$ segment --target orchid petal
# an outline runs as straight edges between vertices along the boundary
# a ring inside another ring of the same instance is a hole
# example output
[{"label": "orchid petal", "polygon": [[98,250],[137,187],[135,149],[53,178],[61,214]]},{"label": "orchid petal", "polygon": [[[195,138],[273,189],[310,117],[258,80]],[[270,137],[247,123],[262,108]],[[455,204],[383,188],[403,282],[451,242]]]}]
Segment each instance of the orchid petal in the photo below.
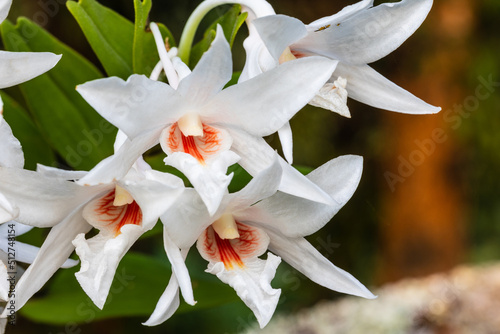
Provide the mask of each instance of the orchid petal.
[{"label": "orchid petal", "polygon": [[258,258],[245,262],[245,268],[239,269],[227,270],[222,262],[210,262],[206,271],[207,272],[217,276],[221,281],[231,286],[246,305],[252,310],[258,321],[262,329],[270,320],[277,306],[282,289],[273,289],[270,284],[275,275],[276,270],[282,259],[268,252],[268,260],[262,260]]},{"label": "orchid petal", "polygon": [[[149,326],[153,326],[158,325],[169,319],[175,312],[178,308],[180,304],[179,291],[179,284],[175,275],[172,273],[171,277],[167,286],[164,292],[160,298],[153,312],[150,317],[143,325]],[[181,254],[184,259],[186,258],[189,249],[182,249]]]},{"label": "orchid petal", "polygon": [[2,0],[0,3],[0,23],[4,21],[7,17],[12,3],[12,0]]},{"label": "orchid petal", "polygon": [[0,193],[0,224],[11,220],[16,218],[19,214],[19,209],[11,204],[5,197],[5,196]]},{"label": "orchid petal", "polygon": [[275,60],[279,59],[285,48],[297,41],[307,36],[307,31],[305,25],[298,19],[283,15],[272,15],[260,18],[259,18],[252,22],[255,26],[261,38],[266,44],[268,50]]},{"label": "orchid petal", "polygon": [[37,164],[37,168],[36,171],[41,175],[52,178],[56,178],[60,180],[73,181],[78,180],[84,177],[89,172],[85,171],[81,171],[65,170],[53,167]]},{"label": "orchid petal", "polygon": [[[71,213],[60,223],[53,227],[44,242],[36,258],[21,277],[16,286],[16,292],[15,300],[16,310],[19,310],[48,280],[65,262],[74,249],[74,247],[71,242],[78,234],[87,232],[92,228],[83,218],[81,214],[83,208],[80,206]],[[0,317],[4,317],[8,314],[5,310]]]},{"label": "orchid petal", "polygon": [[334,76],[342,77],[347,79],[347,89],[349,97],[377,108],[398,112],[412,114],[431,114],[439,112],[442,108],[433,106],[423,101],[409,92],[398,86],[387,79],[367,65],[361,66],[351,66],[340,62],[335,71]]},{"label": "orchid petal", "polygon": [[244,40],[243,44],[246,54],[246,58],[244,67],[238,80],[238,83],[246,81],[264,72],[261,66],[261,62],[267,63],[271,63],[269,68],[273,68],[277,66],[277,61],[273,58],[264,44],[257,31],[253,24],[248,25],[249,32],[249,36]]},{"label": "orchid petal", "polygon": [[46,72],[55,66],[62,56],[46,52],[14,52],[0,51],[0,89],[13,86],[23,82],[25,82]]},{"label": "orchid petal", "polygon": [[[259,137],[253,136],[242,131],[228,128],[233,140],[232,151],[236,152],[241,158],[239,162],[240,166],[244,168],[248,173],[255,177],[261,171],[269,167],[274,161],[277,155],[275,151],[267,144],[265,140]],[[334,204],[334,200],[318,186],[310,181],[304,176],[280,157],[278,157],[282,170],[282,176],[279,190],[286,193],[318,202],[328,204]]]},{"label": "orchid petal", "polygon": [[349,110],[347,106],[347,100],[348,94],[346,88],[347,82],[344,78],[340,77],[333,83],[328,83],[324,85],[316,95],[309,103],[311,105],[326,109],[337,113],[342,116],[349,118],[351,117]]},{"label": "orchid petal", "polygon": [[128,224],[121,227],[120,234],[113,238],[111,238],[101,232],[97,235],[89,239],[85,239],[85,234],[81,233],[75,237],[72,244],[76,247],[76,251],[81,261],[81,269],[75,275],[82,288],[98,308],[102,309],[106,301],[117,268],[120,261],[136,240],[144,233],[144,229],[140,226]]},{"label": "orchid petal", "polygon": [[0,166],[4,167],[23,168],[24,164],[24,157],[21,146],[20,142],[14,136],[8,123],[3,119],[2,113],[0,110]]},{"label": "orchid petal", "polygon": [[369,9],[363,10],[346,19],[333,22],[331,26],[321,31],[310,30],[308,36],[292,45],[291,49],[299,52],[303,51],[320,55],[355,65],[367,64],[386,56],[400,46],[408,37],[412,35],[425,19],[432,6],[432,0],[404,0],[397,3],[386,3]]},{"label": "orchid petal", "polygon": [[326,83],[337,63],[320,57],[308,57],[286,63],[247,81],[228,87],[214,97],[205,107],[203,117],[209,123],[228,124],[239,127],[252,134],[262,136],[270,135],[283,126],[297,112],[311,100],[319,89]]},{"label": "orchid petal", "polygon": [[172,266],[172,271],[176,278],[178,283],[184,299],[187,303],[191,305],[195,305],[197,303],[194,299],[190,276],[185,263],[185,257],[180,250],[175,244],[170,237],[168,233],[168,230],[165,226],[164,231],[164,245],[167,256]]},{"label": "orchid petal", "polygon": [[96,195],[100,190],[97,188],[80,187],[75,183],[42,176],[35,172],[25,170],[5,168],[0,168],[0,191],[9,201],[14,206],[19,208],[19,216],[15,219],[23,224],[40,227],[48,227],[53,226],[66,218],[71,211],[77,206],[83,202]]},{"label": "orchid petal", "polygon": [[0,318],[0,334],[4,334],[5,332],[5,328],[7,324],[8,320],[7,318]]},{"label": "orchid petal", "polygon": [[270,237],[271,241],[269,249],[283,258],[286,262],[316,283],[332,290],[371,299],[376,298],[368,289],[349,273],[335,266],[327,259],[322,255],[304,238],[299,238],[291,239],[279,233],[266,230]]},{"label": "orchid petal", "polygon": [[151,80],[142,75],[131,75],[126,82],[116,77],[94,80],[77,86],[77,90],[92,107],[111,123],[124,132],[130,139],[134,139],[142,133],[146,131],[150,131],[156,127],[165,126],[176,121],[182,114],[181,108],[171,106],[176,106],[180,101],[180,96],[175,90],[168,85],[164,83]]},{"label": "orchid petal", "polygon": [[114,155],[103,160],[98,164],[84,177],[76,182],[81,185],[95,185],[104,183],[107,184],[114,182],[114,180],[123,178],[141,155],[150,148],[157,144],[162,130],[163,129],[159,128],[154,131],[145,133],[132,140],[127,140]]},{"label": "orchid petal", "polygon": [[196,104],[201,105],[205,103],[222,90],[225,84],[231,79],[232,73],[232,61],[230,48],[220,25],[217,25],[217,34],[210,48],[203,55],[191,74],[181,81],[177,90],[180,94]]},{"label": "orchid petal", "polygon": [[339,12],[333,15],[326,17],[324,17],[314,21],[307,25],[308,30],[318,30],[319,28],[327,26],[329,24],[335,24],[339,22],[344,21],[356,15],[360,12],[365,9],[373,6],[373,0],[364,0],[357,3],[345,7]]},{"label": "orchid petal", "polygon": [[171,154],[165,159],[165,163],[174,167],[183,172],[197,191],[205,204],[211,216],[216,212],[223,197],[232,178],[233,174],[225,175],[228,166],[234,164],[239,160],[239,156],[233,152],[229,151],[219,153],[221,154],[209,164],[205,165],[200,164],[197,159],[186,153],[178,152]]},{"label": "orchid petal", "polygon": [[293,164],[293,141],[292,130],[289,122],[287,122],[283,127],[278,130],[278,133],[282,148],[285,158],[289,164]]},{"label": "orchid petal", "polygon": [[291,196],[287,194],[279,193],[256,204],[254,210],[259,210],[270,216],[264,221],[259,221],[267,226],[277,229],[286,236],[293,237],[303,236],[311,234],[317,231],[330,221],[331,219],[351,197],[359,184],[362,172],[362,156],[345,155],[332,160],[313,171],[307,177],[310,181],[315,183],[331,196],[336,201],[336,205],[327,205],[304,200],[300,198]]},{"label": "orchid petal", "polygon": [[9,296],[10,287],[10,283],[8,279],[9,277],[7,268],[5,263],[1,260],[0,261],[0,301],[6,301],[9,299],[8,294]]},{"label": "orchid petal", "polygon": [[208,212],[207,209],[199,195],[193,188],[187,188],[179,197],[174,205],[162,215],[160,219],[163,223],[170,237],[180,249],[185,249],[191,247],[196,241],[201,234],[209,225],[213,223],[213,219]]},{"label": "orchid petal", "polygon": [[282,173],[281,166],[276,156],[275,162],[266,169],[257,174],[242,190],[228,195],[229,204],[225,211],[232,212],[234,213],[241,210],[244,210],[256,203],[275,194],[279,187]]}]

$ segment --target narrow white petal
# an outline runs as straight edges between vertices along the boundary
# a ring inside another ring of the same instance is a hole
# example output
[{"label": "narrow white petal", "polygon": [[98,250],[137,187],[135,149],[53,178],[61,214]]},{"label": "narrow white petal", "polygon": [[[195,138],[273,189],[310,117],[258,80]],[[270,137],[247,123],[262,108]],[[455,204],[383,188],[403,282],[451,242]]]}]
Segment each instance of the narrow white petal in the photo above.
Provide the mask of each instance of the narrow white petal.
[{"label": "narrow white petal", "polygon": [[6,222],[7,222],[18,217],[19,213],[19,208],[16,208],[18,207],[12,205],[5,197],[5,196],[0,193],[0,224]]},{"label": "narrow white petal", "polygon": [[103,160],[98,164],[84,177],[80,179],[77,183],[81,185],[90,185],[107,184],[111,183],[115,180],[123,178],[129,171],[136,161],[150,148],[157,144],[162,130],[161,128],[145,133],[132,140],[126,140],[115,154]]},{"label": "narrow white petal", "polygon": [[131,140],[145,131],[151,131],[156,128],[176,121],[182,114],[179,107],[181,101],[178,93],[168,85],[162,82],[151,80],[142,75],[131,75],[126,82],[116,77],[95,80],[77,86],[77,90],[90,105],[99,113],[111,123],[124,132]]},{"label": "narrow white petal", "polygon": [[339,63],[334,74],[334,79],[338,76],[343,77],[347,79],[347,89],[349,97],[374,107],[391,111],[412,114],[431,114],[439,112],[441,108],[430,105],[387,79],[367,65],[361,66],[351,66],[344,63]]},{"label": "narrow white petal", "polygon": [[[167,286],[164,292],[160,298],[153,312],[150,317],[143,325],[149,326],[153,326],[158,325],[169,319],[175,312],[180,305],[179,290],[179,284],[175,275],[172,273],[171,277]],[[189,249],[184,249],[180,252],[184,260],[187,255]]]},{"label": "narrow white petal", "polygon": [[243,82],[248,80],[264,72],[261,67],[261,63],[270,62],[271,64],[270,68],[275,68],[278,64],[277,60],[272,57],[258,33],[254,25],[250,23],[248,26],[249,32],[249,36],[244,40],[243,44],[246,54],[245,64],[241,74],[237,82]]},{"label": "narrow white petal", "polygon": [[317,30],[322,27],[344,21],[356,15],[361,11],[365,9],[373,6],[373,0],[362,0],[357,3],[345,7],[339,12],[333,15],[326,17],[324,17],[314,21],[307,25],[308,30]]},{"label": "narrow white petal", "polygon": [[82,178],[89,172],[85,171],[81,171],[65,170],[48,166],[37,164],[37,168],[36,171],[41,175],[53,178],[56,178],[60,180],[74,181]]},{"label": "narrow white petal", "polygon": [[[78,234],[88,232],[92,227],[85,221],[81,215],[82,208],[80,207],[67,216],[65,220],[53,227],[44,242],[34,262],[28,268],[17,283],[15,301],[16,309],[19,310],[50,278],[65,262],[74,249],[74,247],[71,242]],[[6,316],[7,312],[5,310],[1,316]]]},{"label": "narrow white petal", "polygon": [[4,167],[23,168],[24,164],[24,157],[21,146],[20,142],[14,136],[9,125],[4,119],[2,115],[2,111],[0,111],[0,166]]},{"label": "narrow white petal", "polygon": [[283,258],[283,260],[302,273],[307,277],[316,283],[335,291],[354,295],[370,299],[376,298],[368,289],[349,273],[335,266],[315,249],[308,241],[303,238],[289,238],[277,233],[266,230],[272,240],[268,248]]},{"label": "narrow white petal", "polygon": [[277,306],[282,289],[273,289],[270,284],[275,275],[277,268],[282,259],[268,252],[267,260],[262,260],[258,258],[245,262],[245,267],[231,270],[226,270],[222,262],[215,263],[210,262],[206,272],[216,275],[221,281],[231,286],[244,303],[252,310],[258,321],[262,329],[270,320]]},{"label": "narrow white petal", "polygon": [[5,168],[0,168],[0,193],[4,195],[14,207],[19,208],[19,215],[16,219],[21,223],[32,226],[43,227],[49,227],[54,225],[65,219],[68,215],[75,207],[91,198],[97,194],[99,190],[87,187],[81,187],[74,183],[43,176],[35,172],[25,170]]},{"label": "narrow white petal", "polygon": [[0,89],[13,86],[27,81],[44,73],[54,67],[60,59],[62,55],[56,55],[52,53],[44,52],[39,52],[35,53],[31,52],[14,52],[0,51]]},{"label": "narrow white petal", "polygon": [[232,61],[230,47],[219,24],[216,36],[210,48],[204,54],[192,72],[181,81],[177,90],[181,95],[197,104],[204,104],[215,95],[220,92],[226,83],[231,79],[232,71]]},{"label": "narrow white petal", "polygon": [[197,159],[186,153],[178,152],[171,154],[165,159],[165,163],[174,167],[181,171],[190,181],[193,186],[197,191],[202,199],[211,215],[215,214],[231,180],[233,175],[226,175],[227,167],[235,163],[239,160],[239,156],[233,152],[229,151],[219,153],[221,154],[209,164],[205,165],[200,164]]},{"label": "narrow white petal", "polygon": [[336,205],[327,205],[320,203],[313,202],[297,197],[282,193],[277,194],[256,204],[254,209],[259,210],[269,217],[260,222],[270,227],[277,229],[287,236],[295,237],[308,235],[317,231],[330,221],[331,219],[351,197],[359,184],[362,172],[362,157],[349,155],[336,158],[321,166],[308,175],[307,179],[320,187],[336,201]]},{"label": "narrow white petal", "polygon": [[117,268],[122,258],[138,238],[144,233],[144,229],[140,226],[134,225],[126,225],[121,228],[121,233],[117,236],[113,238],[101,233],[89,239],[85,239],[85,234],[81,233],[73,240],[73,244],[76,248],[76,252],[81,261],[81,269],[75,275],[81,286],[97,307],[103,308]]},{"label": "narrow white petal", "polygon": [[1,0],[0,3],[0,23],[4,21],[8,15],[12,2],[12,0]]},{"label": "narrow white petal", "polygon": [[8,281],[9,277],[8,272],[6,265],[3,261],[0,260],[0,301],[6,301],[9,299],[8,296],[10,288],[10,281]]},{"label": "narrow white petal", "polygon": [[[250,174],[255,177],[261,171],[269,167],[275,161],[277,154],[262,138],[253,136],[241,131],[230,129],[231,136],[233,137],[233,143],[232,150],[242,158],[238,163]],[[330,204],[334,204],[334,200],[318,186],[310,181],[304,176],[280,157],[278,157],[282,170],[282,176],[279,190],[283,192],[322,203]]]},{"label": "narrow white petal", "polygon": [[255,26],[260,36],[265,43],[270,53],[274,59],[278,60],[285,49],[287,47],[293,43],[303,38],[307,35],[307,31],[305,25],[298,19],[283,15],[272,15],[260,18],[259,18],[252,22]]},{"label": "narrow white petal", "polygon": [[262,136],[270,135],[283,126],[293,116],[314,97],[316,93],[326,82],[335,68],[337,62],[320,57],[308,57],[285,63],[256,77],[225,89],[213,98],[205,108],[204,119],[209,123],[227,124],[232,126],[239,127],[252,134]]},{"label": "narrow white petal", "polygon": [[404,0],[397,3],[388,3],[360,11],[355,15],[334,22],[327,28],[321,31],[310,30],[307,36],[291,46],[292,50],[312,53],[328,57],[352,64],[360,65],[373,62],[387,55],[399,47],[408,37],[412,35],[425,19],[432,6],[432,0]]},{"label": "narrow white petal", "polygon": [[293,164],[293,139],[292,130],[289,122],[287,122],[283,127],[278,130],[278,133],[282,148],[285,158],[289,164]]},{"label": "narrow white petal", "polygon": [[168,258],[172,266],[172,271],[176,278],[178,283],[184,299],[187,303],[191,305],[195,305],[197,303],[194,299],[192,286],[190,276],[187,268],[185,264],[185,257],[181,252],[181,251],[170,238],[167,228],[164,228],[164,247]]}]

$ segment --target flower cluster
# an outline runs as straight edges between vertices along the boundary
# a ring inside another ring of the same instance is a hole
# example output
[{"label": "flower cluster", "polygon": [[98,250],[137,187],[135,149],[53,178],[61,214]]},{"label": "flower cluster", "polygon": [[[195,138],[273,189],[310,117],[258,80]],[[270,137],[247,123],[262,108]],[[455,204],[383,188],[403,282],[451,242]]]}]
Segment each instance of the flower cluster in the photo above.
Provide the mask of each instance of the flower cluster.
[{"label": "flower cluster", "polygon": [[[23,170],[23,153],[8,124],[0,117],[0,223],[16,225],[22,232],[34,227],[52,227],[41,248],[17,244],[18,261],[31,263],[16,284],[15,306],[18,310],[42,287],[59,268],[77,264],[68,257],[75,251],[81,263],[76,278],[85,292],[99,308],[103,308],[120,260],[139,238],[161,219],[165,251],[173,269],[170,280],[146,326],[158,325],[171,317],[180,304],[180,293],[187,304],[196,304],[185,258],[194,244],[208,264],[207,271],[231,287],[253,312],[262,328],[270,321],[282,290],[271,287],[271,282],[282,259],[315,282],[329,289],[367,298],[375,298],[358,280],[326,259],[304,238],[322,228],[352,196],[361,178],[362,158],[354,155],[341,156],[328,162],[305,176],[292,167],[292,135],[289,120],[308,103],[350,117],[347,96],[376,107],[399,112],[421,114],[438,112],[439,108],[431,106],[384,78],[367,65],[393,51],[416,30],[430,10],[433,0],[405,0],[373,7],[373,1],[364,0],[339,12],[306,25],[294,18],[277,14],[265,0],[206,0],[192,14],[178,49],[168,47],[156,23],[149,24],[161,59],[149,77],[133,73],[126,81],[112,76],[79,84],[76,90],[101,116],[118,128],[113,154],[88,171],[70,171],[39,165],[36,171]],[[245,40],[246,63],[238,82],[228,86],[233,74],[231,49],[221,26],[217,26],[214,40],[193,69],[187,65],[193,32],[201,19],[210,9],[225,3],[239,3],[245,13],[250,36]],[[5,88],[26,81],[51,69],[61,57],[50,53],[25,53],[0,52],[0,87]],[[143,154],[158,143],[166,156],[164,163],[180,171],[193,187],[186,187],[182,179],[175,175],[155,170],[143,160]],[[227,188],[234,176],[227,169],[237,163],[253,177],[241,191],[230,193]],[[0,298],[8,303],[14,299],[9,294],[6,262],[2,255],[0,269]],[[263,138],[279,132],[285,160]],[[360,28],[384,17],[384,24],[375,34]],[[3,1],[0,19],[5,19],[11,2]],[[0,252],[6,252],[7,240],[2,234]],[[93,229],[98,230],[91,238],[86,234]],[[1,317],[10,316],[7,307]]]}]

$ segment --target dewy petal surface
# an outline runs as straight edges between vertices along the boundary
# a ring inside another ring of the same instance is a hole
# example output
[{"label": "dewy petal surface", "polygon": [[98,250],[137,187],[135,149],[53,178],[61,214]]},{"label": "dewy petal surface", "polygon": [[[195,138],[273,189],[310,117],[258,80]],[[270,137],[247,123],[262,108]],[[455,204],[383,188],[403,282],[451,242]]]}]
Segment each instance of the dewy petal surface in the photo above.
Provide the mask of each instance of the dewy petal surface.
[{"label": "dewy petal surface", "polygon": [[54,67],[60,59],[62,55],[56,55],[51,53],[45,52],[34,53],[30,52],[14,52],[0,51],[0,89],[13,86],[29,80],[42,74]]},{"label": "dewy petal surface", "polygon": [[308,36],[290,46],[292,50],[309,52],[339,60],[351,64],[361,65],[373,62],[389,54],[401,45],[408,37],[412,35],[425,19],[432,6],[433,0],[404,0],[397,3],[388,3],[360,11],[356,15],[334,22],[328,27],[320,31],[310,29]]},{"label": "dewy petal surface", "polygon": [[316,93],[326,82],[335,68],[336,64],[330,60],[320,57],[310,57],[286,63],[256,77],[225,89],[211,100],[204,111],[203,118],[209,123],[225,124],[240,128],[254,135],[263,136],[269,135],[275,132],[285,124],[293,116],[314,97]]},{"label": "dewy petal surface", "polygon": [[339,76],[347,79],[347,89],[349,97],[371,106],[391,111],[412,114],[430,114],[439,112],[442,108],[433,106],[420,99],[392,82],[367,65],[357,66],[353,66],[343,63],[339,63],[334,73],[334,77]]}]

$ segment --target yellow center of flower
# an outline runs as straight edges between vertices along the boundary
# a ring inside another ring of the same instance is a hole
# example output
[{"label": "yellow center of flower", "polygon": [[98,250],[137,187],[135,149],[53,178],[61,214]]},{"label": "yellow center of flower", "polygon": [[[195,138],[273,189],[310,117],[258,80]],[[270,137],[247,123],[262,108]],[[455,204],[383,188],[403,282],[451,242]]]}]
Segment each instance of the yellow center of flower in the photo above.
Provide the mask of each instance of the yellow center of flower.
[{"label": "yellow center of flower", "polygon": [[115,195],[113,203],[114,206],[121,206],[125,205],[130,204],[134,201],[134,199],[125,189],[118,185],[116,185],[115,190]]},{"label": "yellow center of flower", "polygon": [[203,136],[203,125],[200,118],[198,114],[194,113],[187,113],[179,119],[177,123],[182,134],[187,137],[190,136]]},{"label": "yellow center of flower", "polygon": [[221,217],[212,224],[212,227],[221,239],[235,239],[240,237],[236,223],[232,214],[228,213],[224,213]]},{"label": "yellow center of flower", "polygon": [[279,59],[279,63],[282,64],[289,61],[297,59],[292,53],[289,47],[287,47],[282,54]]}]

